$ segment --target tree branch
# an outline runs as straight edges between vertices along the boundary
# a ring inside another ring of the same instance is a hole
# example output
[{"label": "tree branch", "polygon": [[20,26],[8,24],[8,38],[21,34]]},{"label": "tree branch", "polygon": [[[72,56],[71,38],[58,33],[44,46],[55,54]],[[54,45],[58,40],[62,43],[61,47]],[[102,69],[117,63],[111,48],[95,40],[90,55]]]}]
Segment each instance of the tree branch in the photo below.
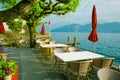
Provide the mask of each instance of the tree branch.
[{"label": "tree branch", "polygon": [[17,17],[21,14],[25,13],[28,8],[32,5],[33,1],[34,0],[23,0],[21,1],[15,6],[11,8],[6,10],[0,11],[0,22],[6,22]]}]

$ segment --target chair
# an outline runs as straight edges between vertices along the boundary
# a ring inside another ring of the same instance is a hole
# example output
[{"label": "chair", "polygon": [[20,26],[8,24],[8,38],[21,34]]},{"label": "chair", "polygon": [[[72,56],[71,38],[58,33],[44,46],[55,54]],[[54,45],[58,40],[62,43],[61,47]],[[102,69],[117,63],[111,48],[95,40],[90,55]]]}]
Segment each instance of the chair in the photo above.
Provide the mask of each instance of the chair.
[{"label": "chair", "polygon": [[2,43],[3,45],[3,47],[10,46],[11,46],[12,49],[12,40],[9,38],[5,38]]},{"label": "chair", "polygon": [[28,45],[27,44],[27,40],[24,38],[23,38],[19,40],[18,43],[18,44],[20,47]]},{"label": "chair", "polygon": [[41,39],[36,39],[36,44],[40,44],[41,43]]},{"label": "chair", "polygon": [[54,53],[60,53],[67,52],[68,51],[68,47],[58,47],[54,49]]},{"label": "chair", "polygon": [[43,59],[48,58],[46,59],[50,58],[49,62],[50,61],[52,61],[53,57],[54,49],[50,47],[46,48],[44,48],[40,47],[40,51],[41,55],[45,58]]},{"label": "chair", "polygon": [[97,75],[99,79],[100,80],[120,80],[120,72],[119,72],[115,70],[106,68],[101,68],[103,69],[98,70]]},{"label": "chair", "polygon": [[92,65],[93,63],[93,69],[97,70],[101,68],[111,68],[112,65],[115,58],[101,58],[97,59],[93,59]]},{"label": "chair", "polygon": [[[88,76],[88,72],[89,72],[91,66],[92,60],[84,60],[86,61],[73,62],[69,62],[68,65],[68,79],[70,80],[70,77],[72,74],[77,76],[77,80],[80,80],[80,76],[82,78],[83,77],[87,77]],[[87,80],[88,80],[88,79],[87,78]]]},{"label": "chair", "polygon": [[9,55],[5,54],[0,54],[0,60],[2,60],[6,61],[7,60],[7,56]]},{"label": "chair", "polygon": [[50,41],[49,44],[56,44],[58,42],[54,41]]},{"label": "chair", "polygon": [[80,51],[80,49],[73,47],[69,47],[68,50],[70,52],[75,52]]},{"label": "chair", "polygon": [[[61,53],[69,51],[68,50],[68,48],[66,47],[58,47],[60,48],[55,48],[54,51],[54,53]],[[63,67],[64,63],[65,64],[62,60],[58,59],[55,55],[55,59],[54,66],[58,65],[59,67]]]}]

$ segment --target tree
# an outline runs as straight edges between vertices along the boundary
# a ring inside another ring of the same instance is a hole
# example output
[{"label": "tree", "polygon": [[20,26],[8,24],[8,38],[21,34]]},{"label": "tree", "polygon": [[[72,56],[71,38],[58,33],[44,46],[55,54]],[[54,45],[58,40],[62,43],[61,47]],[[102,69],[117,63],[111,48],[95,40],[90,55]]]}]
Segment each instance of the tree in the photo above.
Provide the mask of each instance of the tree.
[{"label": "tree", "polygon": [[[79,0],[55,0],[57,1],[53,0],[35,0],[31,3],[33,4],[31,4],[30,0],[21,0],[25,2],[25,1],[29,1],[29,5],[32,6],[28,8],[24,11],[23,9],[22,13],[23,11],[25,13],[21,15],[21,18],[27,21],[28,29],[29,29],[30,43],[30,47],[34,47],[34,38],[33,33],[36,33],[36,30],[35,30],[38,25],[39,25],[41,20],[46,17],[49,16],[51,15],[49,14],[61,15],[65,15],[65,14],[70,12],[74,12],[78,6],[80,2]],[[14,10],[17,10],[18,7],[13,7]],[[24,3],[20,1],[16,6],[21,3],[21,4]],[[18,15],[17,13],[21,13],[22,12],[20,11],[19,11],[15,14]],[[2,21],[3,17],[2,19],[0,17],[1,22]],[[7,19],[6,19],[4,20],[9,20]]]}]

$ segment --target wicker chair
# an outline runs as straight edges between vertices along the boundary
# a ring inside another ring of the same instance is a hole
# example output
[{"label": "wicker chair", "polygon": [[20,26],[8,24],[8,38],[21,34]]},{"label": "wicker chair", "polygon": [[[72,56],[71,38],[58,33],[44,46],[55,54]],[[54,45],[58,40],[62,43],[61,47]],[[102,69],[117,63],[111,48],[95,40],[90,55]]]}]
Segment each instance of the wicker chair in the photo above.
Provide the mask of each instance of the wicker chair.
[{"label": "wicker chair", "polygon": [[93,63],[93,69],[95,69],[95,71],[96,71],[102,68],[111,68],[112,65],[115,58],[101,58],[97,59],[93,59],[92,65]]},{"label": "wicker chair", "polygon": [[3,47],[5,47],[8,46],[6,47],[11,46],[12,49],[12,40],[10,38],[6,38],[2,41]]},{"label": "wicker chair", "polygon": [[25,46],[27,45],[27,41],[24,37],[22,40],[21,38],[18,42],[18,46],[20,47]]},{"label": "wicker chair", "polygon": [[56,44],[58,42],[54,41],[50,41],[49,44]]},{"label": "wicker chair", "polygon": [[6,61],[7,60],[7,56],[9,55],[5,54],[0,54],[0,60],[2,60]]},{"label": "wicker chair", "polygon": [[[88,78],[87,76],[91,66],[92,60],[87,60],[83,61],[77,62],[72,62],[68,63],[68,79],[70,80],[70,78],[72,74],[77,76],[77,80],[80,80],[80,76],[82,79],[83,77]],[[88,79],[87,78],[87,80],[88,80]]]},{"label": "wicker chair", "polygon": [[[59,53],[57,54],[61,53],[69,51],[68,50],[68,48],[66,47],[58,47],[60,48],[55,48],[54,51],[54,53]],[[60,68],[61,66],[62,68],[65,63],[61,60],[55,56],[54,68],[57,64]]]},{"label": "wicker chair", "polygon": [[115,70],[106,68],[101,68],[103,69],[98,70],[97,75],[99,79],[100,80],[120,80],[120,72],[119,72]]},{"label": "wicker chair", "polygon": [[40,51],[41,55],[43,58],[44,59],[49,59],[50,62],[52,62],[53,58],[54,49],[49,47],[48,48],[44,48],[40,47]]},{"label": "wicker chair", "polygon": [[73,47],[69,47],[68,50],[70,52],[76,52],[80,51],[80,49]]}]

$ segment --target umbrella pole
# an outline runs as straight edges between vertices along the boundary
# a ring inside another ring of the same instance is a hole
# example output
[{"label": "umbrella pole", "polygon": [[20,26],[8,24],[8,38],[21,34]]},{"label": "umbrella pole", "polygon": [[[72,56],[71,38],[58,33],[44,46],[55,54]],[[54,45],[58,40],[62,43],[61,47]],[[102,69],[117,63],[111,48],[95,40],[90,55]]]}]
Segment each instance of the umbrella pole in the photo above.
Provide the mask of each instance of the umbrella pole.
[{"label": "umbrella pole", "polygon": [[49,23],[50,27],[50,35],[52,35],[51,32],[51,25]]},{"label": "umbrella pole", "polygon": [[96,42],[94,42],[94,53],[96,50]]}]

